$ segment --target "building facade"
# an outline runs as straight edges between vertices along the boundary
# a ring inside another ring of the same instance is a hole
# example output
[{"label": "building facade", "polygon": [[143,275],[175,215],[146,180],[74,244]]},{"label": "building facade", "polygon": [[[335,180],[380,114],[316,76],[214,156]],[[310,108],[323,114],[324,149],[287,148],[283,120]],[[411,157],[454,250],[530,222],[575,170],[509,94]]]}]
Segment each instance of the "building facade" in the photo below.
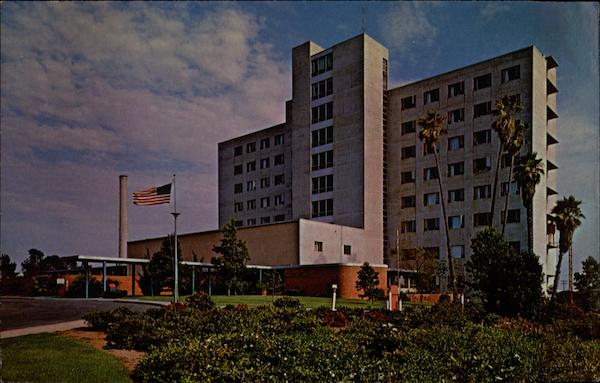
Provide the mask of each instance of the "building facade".
[{"label": "building facade", "polygon": [[[304,275],[308,283],[319,275],[319,266],[325,267],[332,276],[331,264],[341,270],[367,261],[382,270],[402,268],[395,250],[397,243],[404,258],[418,248],[434,252],[439,259],[456,258],[461,270],[470,255],[470,240],[477,231],[488,225],[495,166],[499,148],[498,138],[491,127],[496,100],[506,95],[519,97],[524,109],[515,117],[529,125],[522,153],[534,151],[544,160],[545,173],[535,192],[533,232],[535,253],[539,256],[549,283],[555,267],[553,228],[549,213],[556,201],[556,63],[552,57],[545,57],[533,46],[410,84],[388,89],[388,50],[369,36],[362,34],[328,48],[323,48],[310,41],[292,49],[292,99],[286,102],[286,119],[283,123],[220,143],[218,147],[219,228],[233,218],[241,233],[253,233],[249,246],[253,263],[305,267],[295,276]],[[498,199],[493,225],[500,227],[504,193],[509,193],[506,239],[522,250],[527,248],[527,215],[516,186],[507,182],[508,168],[502,159]],[[417,119],[430,109],[446,117],[448,132],[439,145],[441,175],[437,172],[433,155],[426,153],[418,137]],[[446,254],[441,199],[446,198],[452,254]],[[262,237],[277,235],[280,227],[282,234],[271,252]],[[441,177],[445,186],[444,195],[440,195],[436,177]],[[197,233],[198,238],[213,238],[213,234]],[[280,240],[287,237],[291,240],[284,247]],[[293,246],[280,254],[273,250]],[[144,246],[137,241],[130,251]]]}]

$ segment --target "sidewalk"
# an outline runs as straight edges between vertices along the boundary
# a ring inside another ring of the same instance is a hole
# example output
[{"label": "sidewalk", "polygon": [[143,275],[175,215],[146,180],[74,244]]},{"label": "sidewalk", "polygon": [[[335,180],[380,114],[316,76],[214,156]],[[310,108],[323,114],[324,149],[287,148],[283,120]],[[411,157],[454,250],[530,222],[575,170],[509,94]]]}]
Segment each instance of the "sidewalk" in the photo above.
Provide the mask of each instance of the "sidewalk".
[{"label": "sidewalk", "polygon": [[77,320],[65,322],[46,325],[36,326],[18,329],[3,331],[0,334],[0,338],[3,339],[11,338],[26,335],[44,333],[56,332],[74,329],[77,328],[86,327],[86,322],[83,320]]}]

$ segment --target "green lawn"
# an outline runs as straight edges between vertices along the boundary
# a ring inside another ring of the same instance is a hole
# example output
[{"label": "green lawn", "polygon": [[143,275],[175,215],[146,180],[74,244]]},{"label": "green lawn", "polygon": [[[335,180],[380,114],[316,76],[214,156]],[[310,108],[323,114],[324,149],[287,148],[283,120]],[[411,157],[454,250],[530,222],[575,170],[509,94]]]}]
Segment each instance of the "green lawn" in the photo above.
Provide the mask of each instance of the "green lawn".
[{"label": "green lawn", "polygon": [[[273,300],[281,296],[239,295],[238,296],[212,295],[211,298],[217,306],[223,306],[229,304],[245,304],[251,307],[257,306],[263,304],[271,304]],[[343,306],[355,308],[385,308],[385,301],[377,301],[371,304],[366,300],[356,299],[346,299],[342,298],[337,300],[336,306]],[[315,308],[322,307],[331,307],[331,298],[319,297],[311,297],[299,296],[297,297],[305,307]],[[169,301],[173,300],[171,296],[145,296],[141,297],[136,297],[136,299]],[[422,303],[408,303],[404,302],[404,305],[413,305]],[[185,297],[180,297],[180,301],[184,301]]]},{"label": "green lawn", "polygon": [[6,339],[1,339],[2,357],[1,381],[20,382],[100,382],[131,382],[125,366],[113,356],[94,348],[74,339],[54,334],[45,333]]}]

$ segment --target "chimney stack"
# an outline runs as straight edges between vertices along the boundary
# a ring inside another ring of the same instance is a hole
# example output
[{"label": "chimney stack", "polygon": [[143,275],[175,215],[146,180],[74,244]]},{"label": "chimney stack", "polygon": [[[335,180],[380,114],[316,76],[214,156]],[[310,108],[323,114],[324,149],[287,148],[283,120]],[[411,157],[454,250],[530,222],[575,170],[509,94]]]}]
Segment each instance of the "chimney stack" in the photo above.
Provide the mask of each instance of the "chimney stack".
[{"label": "chimney stack", "polygon": [[119,258],[127,258],[128,225],[128,200],[127,175],[120,175],[119,180]]}]

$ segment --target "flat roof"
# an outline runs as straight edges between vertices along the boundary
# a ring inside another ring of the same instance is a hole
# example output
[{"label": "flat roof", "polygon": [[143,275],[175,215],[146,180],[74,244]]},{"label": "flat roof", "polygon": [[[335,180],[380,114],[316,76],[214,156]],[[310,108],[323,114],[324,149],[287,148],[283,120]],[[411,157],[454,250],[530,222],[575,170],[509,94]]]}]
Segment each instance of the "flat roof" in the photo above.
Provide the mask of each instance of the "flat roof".
[{"label": "flat roof", "polygon": [[285,126],[286,122],[283,122],[269,127],[258,130],[253,131],[243,135],[237,136],[228,140],[222,141],[218,143],[219,146],[222,145],[231,143],[232,141],[241,140],[242,140],[249,137],[249,136],[253,135],[272,129],[277,129]]}]

